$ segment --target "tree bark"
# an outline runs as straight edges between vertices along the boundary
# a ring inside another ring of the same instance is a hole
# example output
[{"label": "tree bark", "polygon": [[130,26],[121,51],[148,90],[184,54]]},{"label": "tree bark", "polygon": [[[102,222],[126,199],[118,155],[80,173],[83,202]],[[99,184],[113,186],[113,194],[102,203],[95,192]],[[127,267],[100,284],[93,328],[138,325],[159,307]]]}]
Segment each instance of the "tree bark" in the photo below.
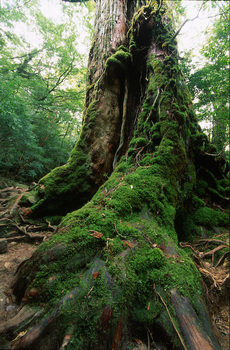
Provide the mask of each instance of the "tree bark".
[{"label": "tree bark", "polygon": [[228,112],[226,106],[221,106],[220,104],[216,110],[215,117],[213,121],[212,136],[212,143],[216,146],[217,152],[217,153],[224,152],[226,147],[227,141],[227,134],[228,116]]},{"label": "tree bark", "polygon": [[[109,1],[96,1],[95,34],[89,56],[86,100],[82,130],[79,141],[74,149],[68,162],[65,166],[55,169],[40,181],[40,186],[37,193],[38,203],[32,208],[34,215],[40,215],[46,213],[66,213],[71,209],[75,209],[80,207],[91,198],[112,172],[115,165],[127,148],[132,136],[134,125],[140,106],[140,99],[142,92],[141,84],[143,79],[142,72],[144,62],[131,62],[131,57],[128,51],[128,43],[127,34],[133,14],[138,7],[138,1],[123,1],[119,0]],[[120,50],[117,49],[122,46]]]},{"label": "tree bark", "polygon": [[[206,207],[204,201],[211,203],[213,198],[223,204],[226,198],[218,192],[218,181],[223,181],[224,160],[218,162],[209,156],[207,138],[200,130],[191,107],[191,100],[178,63],[178,55],[170,18],[164,1],[155,1],[150,4],[143,1],[97,0],[95,36],[89,59],[88,84],[83,125],[81,136],[66,166],[56,169],[41,180],[37,204],[31,208],[34,214],[65,212],[73,208],[81,208],[64,217],[57,232],[50,241],[43,243],[30,259],[20,267],[12,287],[19,302],[37,306],[41,310],[40,314],[24,326],[27,331],[12,348],[21,349],[75,349],[113,350],[138,349],[138,343],[147,349],[199,349],[199,341],[209,349],[220,349],[201,299],[203,295],[200,276],[194,264],[187,254],[178,247],[178,239],[184,238],[215,218],[215,225],[225,226],[229,216]],[[204,186],[204,182],[213,178],[211,187]],[[10,336],[6,326],[5,335]]]}]

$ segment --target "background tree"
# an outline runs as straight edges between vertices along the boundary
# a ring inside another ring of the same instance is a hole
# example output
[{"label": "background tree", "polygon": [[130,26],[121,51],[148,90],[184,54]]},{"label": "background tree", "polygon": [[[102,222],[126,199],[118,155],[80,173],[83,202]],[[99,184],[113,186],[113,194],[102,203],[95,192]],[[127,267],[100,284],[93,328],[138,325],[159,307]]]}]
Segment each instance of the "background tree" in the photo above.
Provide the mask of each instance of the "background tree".
[{"label": "background tree", "polygon": [[[55,235],[48,241],[43,243],[30,259],[20,266],[12,288],[19,302],[25,301],[27,308],[21,319],[23,326],[17,331],[28,330],[13,342],[15,348],[54,349],[67,347],[71,349],[135,349],[135,337],[151,349],[163,347],[174,349],[221,349],[212,331],[202,299],[203,293],[200,275],[188,254],[179,247],[179,240],[200,234],[204,226],[209,229],[207,235],[211,234],[213,227],[225,227],[228,223],[226,189],[227,166],[223,159],[210,156],[208,138],[201,132],[194,112],[191,107],[191,99],[180,68],[174,30],[166,1],[149,2],[110,0],[97,0],[96,8],[95,35],[89,57],[86,99],[83,126],[80,137],[66,165],[55,169],[40,181],[36,190],[37,202],[25,213],[34,215],[64,213],[72,208],[80,208],[64,217]],[[9,325],[4,325],[6,334],[12,337],[12,319]]]},{"label": "background tree", "polygon": [[[208,2],[209,7],[211,5],[217,7],[219,10],[219,14],[216,18],[211,29],[206,33],[207,37],[206,41],[200,51],[202,59],[202,68],[196,68],[190,58],[190,63],[185,73],[187,72],[187,80],[189,88],[193,95],[194,103],[194,111],[195,109],[199,121],[206,121],[208,125],[205,129],[209,136],[210,141],[216,148],[217,153],[224,152],[229,138],[228,122],[229,116],[229,56],[228,51],[229,47],[228,30],[228,24],[229,20],[228,15],[229,3],[221,3],[222,7],[216,1]],[[194,73],[190,73],[192,70]]]},{"label": "background tree", "polygon": [[[78,35],[75,29],[75,22],[79,16],[74,7],[70,8],[64,5],[65,11],[64,20],[55,22],[43,15],[38,3],[27,2],[27,7],[19,6],[17,17],[13,16],[15,9],[2,7],[1,11],[4,19],[4,14],[9,11],[1,32],[2,38],[2,53],[0,62],[1,98],[0,108],[1,112],[1,122],[0,140],[2,152],[0,157],[1,173],[5,175],[10,175],[25,181],[36,180],[56,166],[65,163],[78,136],[80,127],[80,117],[83,107],[85,88],[85,75],[86,71],[84,57],[79,54],[77,45]],[[31,44],[28,39],[9,32],[10,26],[23,19],[34,32],[34,40],[37,40],[37,47]]]}]

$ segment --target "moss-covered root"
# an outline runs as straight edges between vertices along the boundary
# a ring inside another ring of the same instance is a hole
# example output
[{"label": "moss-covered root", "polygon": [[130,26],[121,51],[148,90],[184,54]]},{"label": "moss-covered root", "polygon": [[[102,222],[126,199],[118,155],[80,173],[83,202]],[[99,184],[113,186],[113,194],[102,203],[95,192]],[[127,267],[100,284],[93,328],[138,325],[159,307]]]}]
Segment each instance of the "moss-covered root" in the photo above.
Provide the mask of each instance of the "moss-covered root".
[{"label": "moss-covered root", "polygon": [[185,252],[177,247],[171,231],[159,226],[148,211],[143,210],[139,215],[135,215],[127,222],[121,219],[117,220],[113,212],[97,211],[97,215],[87,207],[67,216],[57,234],[49,241],[41,245],[38,251],[19,270],[13,288],[19,302],[22,300],[27,304],[43,309],[40,320],[20,328],[19,333],[26,329],[27,333],[20,339],[20,349],[50,350],[59,348],[69,338],[68,349],[90,350],[119,349],[134,348],[134,338],[146,344],[153,344],[163,345],[171,349],[183,349],[183,343],[193,349],[197,349],[190,338],[182,320],[186,320],[185,324],[192,325],[195,339],[202,339],[203,344],[209,344],[209,349],[219,349],[206,317],[201,309],[200,298],[202,294],[200,276],[195,266]]},{"label": "moss-covered root", "polygon": [[67,164],[61,167],[56,168],[40,180],[38,186],[34,189],[33,194],[35,198],[35,204],[33,204],[30,211],[33,216],[43,216],[55,214],[63,215],[74,208],[76,209],[80,207],[92,197],[97,188],[94,188],[94,183],[92,179],[92,171],[89,162],[88,156],[76,146],[76,149],[73,150],[72,155]]},{"label": "moss-covered root", "polygon": [[[14,348],[19,349],[47,350],[62,349],[62,346],[68,344],[68,349],[92,349],[96,350],[111,349],[123,350],[128,349],[136,349],[136,342],[142,343],[152,349],[163,346],[172,349],[184,350],[189,349],[194,349],[221,350],[210,325],[208,315],[204,305],[200,298],[196,299],[199,306],[199,312],[195,312],[187,298],[181,296],[176,290],[172,290],[172,301],[174,309],[170,312],[168,307],[161,295],[157,291],[156,293],[164,307],[152,324],[147,324],[137,325],[137,320],[130,319],[126,313],[119,308],[119,310],[114,308],[114,301],[109,292],[110,298],[106,303],[104,299],[98,306],[98,301],[93,294],[94,287],[96,288],[97,284],[91,282],[92,287],[87,291],[85,287],[84,293],[78,288],[70,292],[62,298],[57,307],[50,311],[48,315],[44,315],[35,326],[31,327],[31,318],[24,327],[29,327],[25,333],[21,332],[22,336],[13,341]],[[104,286],[103,295],[114,285],[110,275],[106,272],[107,278]],[[154,314],[150,316],[154,310],[149,301],[147,310],[143,309],[144,314],[149,314],[148,318],[153,318]],[[119,294],[120,288],[116,286],[113,291],[114,300]],[[67,323],[63,329],[63,320]],[[95,278],[97,272],[93,272]],[[204,322],[201,324],[200,319]],[[74,314],[77,313],[78,317]]]}]

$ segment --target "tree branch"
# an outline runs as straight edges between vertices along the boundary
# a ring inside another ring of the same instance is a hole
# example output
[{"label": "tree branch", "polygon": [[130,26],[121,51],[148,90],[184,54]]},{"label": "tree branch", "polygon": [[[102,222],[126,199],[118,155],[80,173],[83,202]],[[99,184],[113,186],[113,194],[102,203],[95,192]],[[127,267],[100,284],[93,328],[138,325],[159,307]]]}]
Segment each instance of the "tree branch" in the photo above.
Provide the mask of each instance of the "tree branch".
[{"label": "tree branch", "polygon": [[203,1],[199,9],[197,14],[194,18],[190,19],[186,19],[182,24],[175,34],[174,35],[171,40],[172,42],[175,39],[180,32],[181,30],[187,22],[192,21],[193,21],[199,17],[200,12],[202,9],[202,8],[207,0],[203,0]]},{"label": "tree branch", "polygon": [[50,93],[54,91],[56,88],[58,86],[64,81],[69,74],[73,67],[73,60],[72,60],[68,67],[66,69],[59,77],[55,85],[50,89],[46,95],[39,99],[39,101],[44,101]]},{"label": "tree branch", "polygon": [[217,6],[218,6],[221,11],[220,14],[222,14],[224,16],[227,23],[229,22],[227,14],[225,12],[221,6],[220,7],[219,1],[214,1]]},{"label": "tree branch", "polygon": [[29,53],[19,56],[11,57],[11,59],[23,58],[28,57],[30,58],[30,60],[36,55],[40,52],[44,50],[44,48],[43,48],[39,50],[36,50],[38,49],[33,50]]}]

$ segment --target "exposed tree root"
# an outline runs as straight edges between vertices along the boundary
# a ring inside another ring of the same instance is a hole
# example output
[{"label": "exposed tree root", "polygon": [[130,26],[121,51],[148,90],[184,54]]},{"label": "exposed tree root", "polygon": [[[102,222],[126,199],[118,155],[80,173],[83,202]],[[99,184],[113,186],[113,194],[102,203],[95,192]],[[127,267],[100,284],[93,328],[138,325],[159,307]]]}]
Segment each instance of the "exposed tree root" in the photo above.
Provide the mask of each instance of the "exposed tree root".
[{"label": "exposed tree root", "polygon": [[[190,248],[193,252],[193,257],[197,267],[203,277],[204,284],[206,291],[206,298],[213,325],[216,327],[220,335],[219,339],[221,340],[221,337],[225,337],[229,339],[230,332],[229,321],[229,299],[230,285],[229,262],[230,251],[229,250],[229,240],[228,235],[217,236],[209,239],[201,239],[195,243],[180,243],[181,247],[186,248]],[[222,251],[228,249],[228,251]]]},{"label": "exposed tree root", "polygon": [[13,242],[26,242],[30,243],[37,242],[41,243],[44,239],[45,241],[49,235],[56,232],[57,227],[52,225],[49,221],[43,220],[28,220],[26,216],[26,211],[19,207],[19,203],[22,197],[25,192],[29,191],[29,189],[24,187],[22,188],[18,186],[10,186],[0,190],[0,223],[1,231],[0,238],[8,243]]},{"label": "exposed tree root", "polygon": [[[215,288],[221,291],[221,288],[227,280],[229,273],[227,266],[220,268],[219,267],[224,264],[230,252],[228,251],[223,253],[215,264],[215,254],[221,251],[225,248],[229,248],[229,240],[224,241],[220,239],[212,238],[214,239],[201,239],[197,242],[192,244],[193,243],[180,243],[180,246],[184,248],[190,248],[193,252],[194,259],[199,270],[203,276],[205,278],[209,280],[209,289]],[[210,250],[210,245],[217,245],[216,247]],[[209,258],[211,256],[211,262],[206,261],[205,259]]]}]

